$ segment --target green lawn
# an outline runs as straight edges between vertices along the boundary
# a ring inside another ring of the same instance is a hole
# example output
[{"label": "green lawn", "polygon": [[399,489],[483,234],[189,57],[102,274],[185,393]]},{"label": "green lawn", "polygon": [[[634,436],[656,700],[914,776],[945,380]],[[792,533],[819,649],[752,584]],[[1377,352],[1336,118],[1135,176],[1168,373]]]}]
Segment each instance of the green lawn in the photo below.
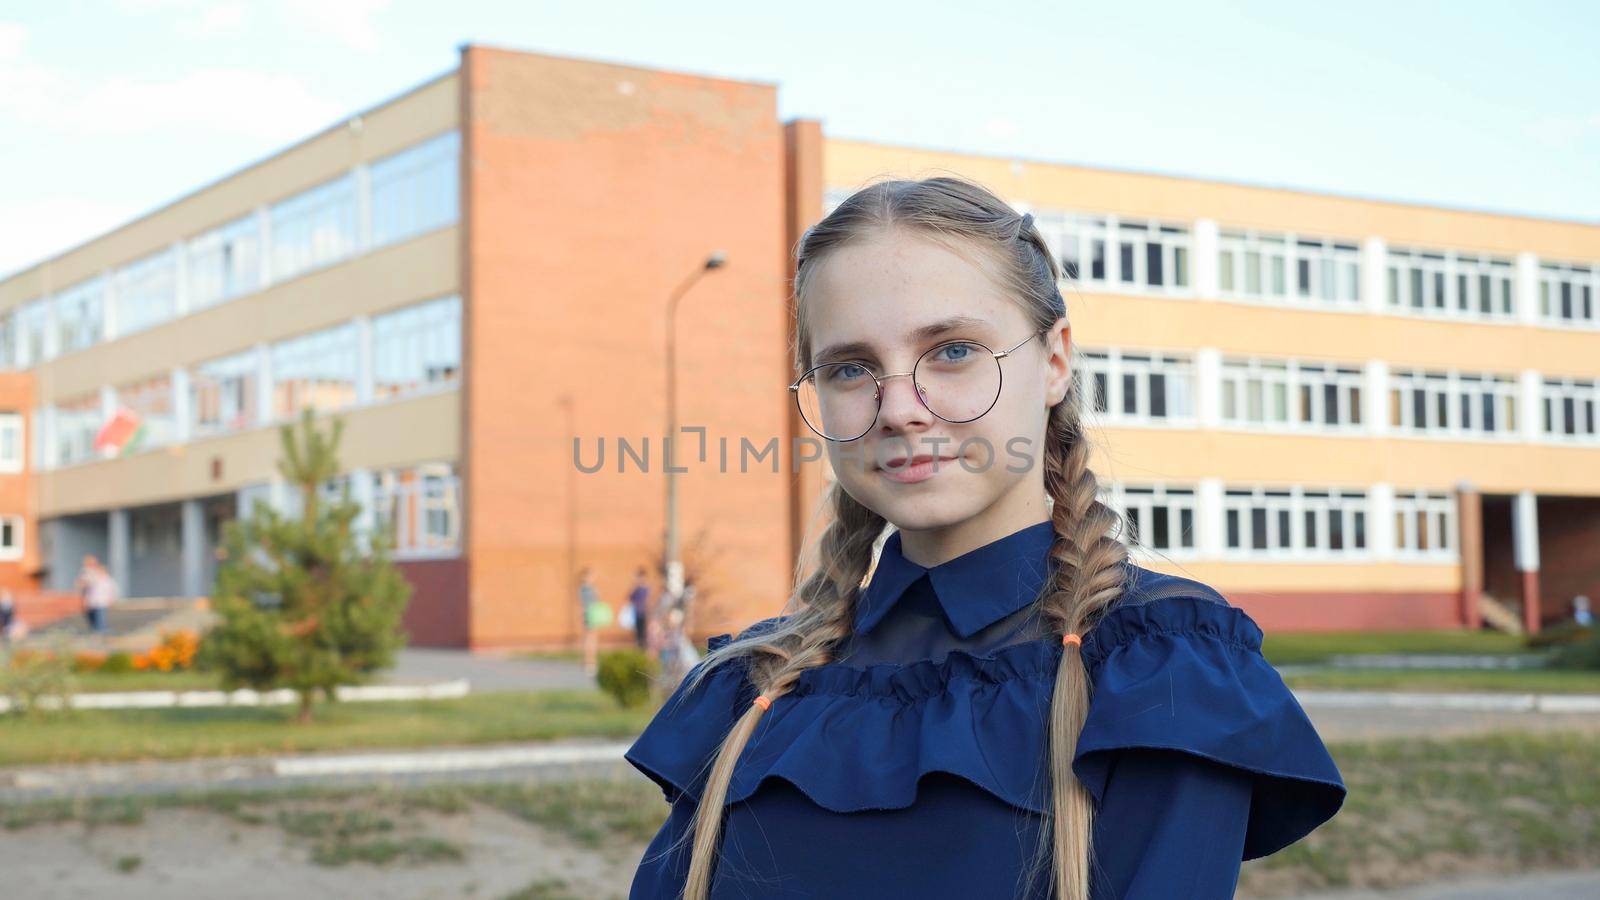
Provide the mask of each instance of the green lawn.
[{"label": "green lawn", "polygon": [[1395,653],[1505,655],[1529,652],[1524,645],[1522,636],[1489,631],[1441,630],[1373,632],[1272,633],[1265,635],[1262,647],[1264,656],[1275,665],[1320,663],[1335,655]]},{"label": "green lawn", "polygon": [[91,693],[134,691],[182,691],[219,689],[218,677],[215,673],[191,671],[164,672],[156,671],[137,671],[121,674],[109,674],[101,672],[77,673],[73,675],[75,689],[80,692]]},{"label": "green lawn", "polygon": [[470,744],[583,736],[621,738],[637,735],[653,715],[653,706],[624,711],[606,694],[580,691],[545,691],[517,693],[488,693],[447,700],[361,702],[318,706],[316,722],[303,726],[293,723],[294,706],[260,707],[172,708],[141,710],[77,710],[34,718],[0,717],[0,766],[84,761],[226,756],[291,752]]},{"label": "green lawn", "polygon": [[1503,692],[1600,694],[1600,671],[1562,670],[1477,670],[1329,669],[1313,672],[1284,674],[1284,680],[1290,687],[1299,689],[1446,692]]},{"label": "green lawn", "polygon": [[[1242,864],[1239,896],[1284,896],[1341,888],[1394,888],[1444,877],[1594,867],[1600,860],[1600,741],[1591,733],[1512,733],[1440,740],[1405,738],[1328,745],[1350,792],[1338,814],[1302,840],[1273,855]],[[588,848],[624,847],[628,859],[653,835],[668,812],[658,788],[642,777],[554,783],[518,782],[363,788],[297,786],[276,792],[220,791],[110,798],[93,797],[14,804],[0,810],[0,827],[15,831],[46,823],[74,821],[97,827],[137,826],[150,809],[178,806],[206,809],[244,824],[277,824],[298,841],[314,844],[311,862],[331,866],[359,859],[453,862],[457,828],[413,835],[411,826],[422,809],[444,815],[465,813],[479,803],[561,832]],[[532,892],[525,896],[568,896]]]},{"label": "green lawn", "polygon": [[1385,888],[1427,881],[1451,872],[1458,876],[1600,866],[1600,764],[1600,742],[1593,733],[1512,733],[1446,740],[1401,739],[1329,745],[1350,792],[1338,815],[1306,838],[1271,856],[1243,864],[1241,895],[1282,894],[1351,887]]}]

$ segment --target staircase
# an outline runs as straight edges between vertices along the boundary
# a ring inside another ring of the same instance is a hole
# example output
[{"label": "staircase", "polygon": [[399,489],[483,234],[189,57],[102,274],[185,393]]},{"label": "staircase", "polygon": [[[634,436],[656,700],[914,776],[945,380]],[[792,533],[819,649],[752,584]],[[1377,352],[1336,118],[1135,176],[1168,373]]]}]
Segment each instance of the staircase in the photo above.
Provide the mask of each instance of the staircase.
[{"label": "staircase", "polygon": [[1506,633],[1519,635],[1524,633],[1521,612],[1484,592],[1479,598],[1478,605],[1480,614],[1484,622],[1490,626]]},{"label": "staircase", "polygon": [[206,598],[141,598],[116,601],[107,610],[105,635],[95,635],[90,632],[85,616],[78,614],[69,615],[43,625],[22,640],[21,646],[47,650],[62,641],[73,650],[142,652],[159,643],[162,630],[187,630],[203,633],[216,620]]}]

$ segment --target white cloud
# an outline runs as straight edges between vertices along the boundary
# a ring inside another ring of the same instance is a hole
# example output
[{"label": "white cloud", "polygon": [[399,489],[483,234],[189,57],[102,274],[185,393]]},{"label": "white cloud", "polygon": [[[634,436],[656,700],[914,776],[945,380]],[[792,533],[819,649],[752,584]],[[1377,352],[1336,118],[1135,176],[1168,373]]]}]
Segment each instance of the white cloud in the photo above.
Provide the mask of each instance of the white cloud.
[{"label": "white cloud", "polygon": [[216,67],[191,71],[177,78],[153,79],[122,75],[93,80],[35,62],[25,51],[26,31],[0,22],[0,116],[44,140],[135,135],[167,130],[174,140],[221,134],[275,142],[286,141],[332,123],[345,109],[325,97],[300,78],[237,68]]},{"label": "white cloud", "polygon": [[126,222],[140,211],[79,196],[46,196],[18,202],[7,201],[5,215],[0,217],[0,278],[67,249]]},{"label": "white cloud", "polygon": [[8,22],[0,22],[0,62],[20,57],[27,38],[27,28],[21,24]]},{"label": "white cloud", "polygon": [[314,33],[323,33],[358,51],[369,52],[375,51],[380,43],[375,17],[390,6],[390,0],[339,0],[333,3],[326,0],[282,0],[282,10],[294,20],[293,25]]}]

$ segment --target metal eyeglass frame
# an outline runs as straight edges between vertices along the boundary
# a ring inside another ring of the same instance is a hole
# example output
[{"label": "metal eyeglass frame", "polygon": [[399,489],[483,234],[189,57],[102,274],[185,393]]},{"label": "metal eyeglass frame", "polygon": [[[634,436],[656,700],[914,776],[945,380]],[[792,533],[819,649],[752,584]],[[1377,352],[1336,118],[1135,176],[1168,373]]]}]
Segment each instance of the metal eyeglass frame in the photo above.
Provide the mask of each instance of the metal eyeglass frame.
[{"label": "metal eyeglass frame", "polygon": [[[1035,330],[1022,340],[1007,350],[993,351],[979,341],[971,339],[954,339],[937,344],[922,353],[910,371],[902,373],[892,373],[879,376],[866,366],[859,363],[828,362],[811,367],[787,388],[795,397],[796,405],[808,427],[825,440],[843,443],[859,439],[871,431],[881,413],[883,383],[888,379],[915,374],[917,366],[930,354],[945,346],[956,344],[971,344],[982,348],[993,356],[1000,374],[1000,381],[990,405],[976,415],[966,419],[949,419],[932,410],[924,396],[924,389],[913,381],[919,401],[929,413],[942,420],[952,424],[963,424],[980,418],[993,408],[1003,389],[1003,367],[999,365],[999,360],[1006,358],[1033,339],[1049,333],[1049,327]],[[798,393],[801,384],[821,368],[840,365],[856,365],[863,369],[875,382],[875,400],[877,407],[872,422],[859,434],[850,438],[833,438],[824,434],[811,424],[800,404]]]}]

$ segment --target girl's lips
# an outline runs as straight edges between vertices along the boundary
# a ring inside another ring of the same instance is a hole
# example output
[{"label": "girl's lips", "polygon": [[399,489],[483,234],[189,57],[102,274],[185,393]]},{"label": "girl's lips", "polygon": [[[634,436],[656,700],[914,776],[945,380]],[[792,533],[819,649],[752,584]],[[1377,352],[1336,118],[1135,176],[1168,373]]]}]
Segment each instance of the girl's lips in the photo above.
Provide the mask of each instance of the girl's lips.
[{"label": "girl's lips", "polygon": [[924,481],[946,468],[954,461],[955,457],[934,457],[926,455],[920,455],[905,464],[893,466],[883,465],[878,468],[884,476],[897,483],[915,483]]}]

